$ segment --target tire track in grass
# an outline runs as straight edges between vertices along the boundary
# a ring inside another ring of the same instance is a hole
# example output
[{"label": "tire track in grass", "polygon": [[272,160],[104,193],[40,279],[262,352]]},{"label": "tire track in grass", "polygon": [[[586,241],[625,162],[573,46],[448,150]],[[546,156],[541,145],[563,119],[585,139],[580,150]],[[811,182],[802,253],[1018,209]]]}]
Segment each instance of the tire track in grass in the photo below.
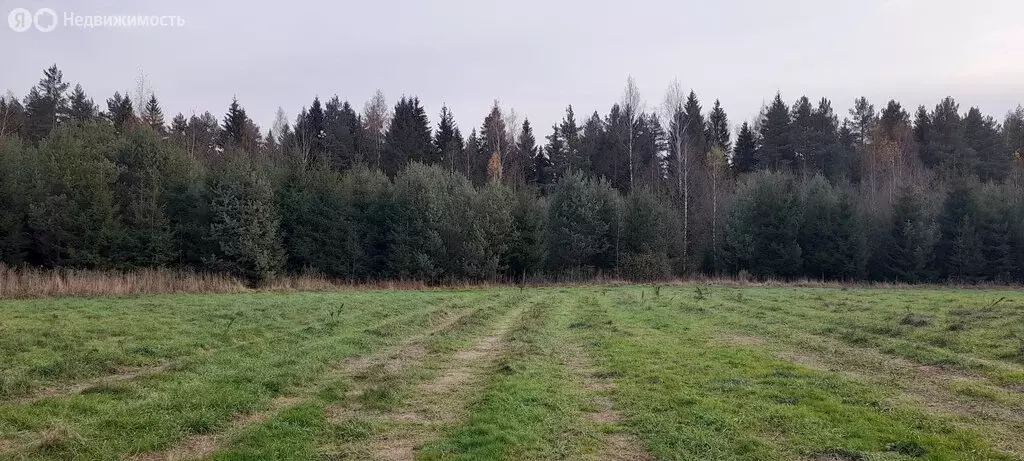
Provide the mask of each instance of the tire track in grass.
[{"label": "tire track in grass", "polygon": [[483,380],[505,348],[505,338],[522,312],[516,311],[507,315],[492,327],[492,331],[479,339],[470,347],[457,351],[453,356],[453,366],[446,369],[437,377],[418,386],[417,399],[413,404],[396,412],[380,415],[382,419],[400,422],[395,429],[387,432],[373,441],[370,450],[372,459],[391,461],[409,461],[414,459],[417,447],[439,432],[440,427],[456,421],[465,409],[465,396],[459,395],[474,382]]},{"label": "tire track in grass", "polygon": [[464,411],[455,421],[435,426],[437,437],[419,445],[414,459],[462,461],[479,460],[537,460],[580,459],[582,455],[595,450],[597,439],[594,427],[583,417],[583,409],[587,407],[583,393],[574,383],[573,376],[565,365],[568,353],[564,337],[568,314],[560,305],[565,301],[545,289],[545,297],[525,308],[505,337],[500,354],[496,356],[490,374],[480,374],[486,381],[465,386],[453,395]]},{"label": "tire track in grass", "polygon": [[[476,308],[460,313],[447,315],[439,321],[439,325],[431,328],[428,332],[411,337],[395,346],[373,353],[369,357],[377,357],[376,361],[363,355],[341,360],[335,365],[333,370],[324,375],[314,384],[301,389],[298,396],[280,396],[273,399],[266,410],[237,415],[229,423],[226,429],[209,433],[194,434],[186,437],[168,449],[140,454],[127,458],[133,461],[175,461],[206,458],[211,455],[232,439],[256,424],[270,420],[276,414],[310,400],[320,384],[338,376],[363,372],[383,358],[399,356],[406,354],[415,354],[425,337],[452,328],[462,320],[478,313],[481,308]],[[389,323],[392,319],[388,319],[383,324]]]},{"label": "tire track in grass", "polygon": [[1015,435],[1024,432],[1024,399],[1019,394],[1004,388],[980,375],[952,371],[939,367],[923,365],[901,356],[891,355],[874,349],[851,346],[834,339],[807,333],[794,333],[791,339],[770,341],[761,346],[777,358],[816,370],[843,375],[852,379],[899,391],[889,404],[895,406],[907,404],[958,420],[957,424],[964,429],[985,428],[981,433],[999,449],[1016,453],[1024,453],[1024,441]]},{"label": "tire track in grass", "polygon": [[[218,354],[250,346],[254,346],[264,343],[268,343],[290,338],[301,332],[320,324],[320,321],[313,321],[289,330],[272,335],[250,340],[234,342],[229,345],[207,349],[202,349],[179,357],[154,366],[125,368],[116,373],[101,376],[97,376],[56,384],[33,390],[29,394],[4,400],[0,400],[0,404],[8,404],[17,405],[30,404],[41,399],[64,397],[78,395],[93,388],[155,376],[161,373],[179,368],[192,361],[208,358]],[[396,322],[402,319],[392,318],[375,327],[381,328],[386,326],[389,322]]]},{"label": "tire track in grass", "polygon": [[575,377],[580,387],[588,394],[589,402],[592,408],[585,415],[593,423],[598,426],[600,447],[598,452],[591,459],[607,461],[653,461],[655,458],[642,448],[634,436],[627,432],[621,423],[622,417],[615,407],[612,397],[615,387],[611,374],[597,367],[592,357],[580,346],[573,344],[568,347],[568,358],[565,364]]}]

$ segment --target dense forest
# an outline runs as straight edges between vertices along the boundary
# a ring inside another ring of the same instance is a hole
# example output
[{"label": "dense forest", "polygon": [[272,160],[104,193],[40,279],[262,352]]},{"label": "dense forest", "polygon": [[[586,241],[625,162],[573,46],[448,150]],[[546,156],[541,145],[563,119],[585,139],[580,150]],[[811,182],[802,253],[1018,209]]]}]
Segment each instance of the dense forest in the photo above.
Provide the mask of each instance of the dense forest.
[{"label": "dense forest", "polygon": [[797,98],[791,105],[778,93],[753,121],[733,126],[719,102],[704,103],[674,82],[656,107],[648,109],[633,79],[606,114],[577,115],[569,105],[561,122],[543,129],[495,103],[478,128],[460,129],[446,106],[433,125],[417,97],[402,97],[391,107],[379,91],[359,111],[346,100],[316,98],[291,122],[281,109],[271,128],[261,131],[236,98],[221,118],[209,113],[165,117],[155,94],[141,85],[131,94],[114,93],[100,108],[79,85],[72,87],[54,65],[21,101],[10,94],[0,100],[0,264],[52,268],[128,269],[162,267],[231,272],[257,284],[280,273],[314,273],[351,280],[402,278],[433,282],[604,275],[640,280],[707,275],[919,282],[1021,282],[1024,278],[1024,110],[1019,107],[1000,121],[946,97],[932,107],[904,108],[896,100],[877,107],[862,97],[842,119],[828,99]]}]

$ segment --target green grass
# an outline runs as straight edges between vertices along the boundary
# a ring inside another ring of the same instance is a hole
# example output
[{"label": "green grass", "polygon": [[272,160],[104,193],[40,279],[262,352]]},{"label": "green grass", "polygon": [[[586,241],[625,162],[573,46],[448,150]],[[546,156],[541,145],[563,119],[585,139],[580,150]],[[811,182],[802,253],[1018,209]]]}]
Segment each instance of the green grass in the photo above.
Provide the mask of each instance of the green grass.
[{"label": "green grass", "polygon": [[[727,287],[595,287],[570,288],[238,294],[76,299],[0,300],[0,459],[116,459],[177,449],[199,433],[216,442],[201,454],[212,459],[371,459],[380,449],[407,444],[417,459],[609,459],[613,450],[643,459],[722,460],[869,459],[890,460],[1024,459],[1024,335],[1024,295],[1015,291],[934,289],[866,289]],[[615,418],[595,416],[603,394],[610,399]],[[497,338],[487,350],[466,353],[487,337]],[[452,389],[435,384],[458,376]]]}]

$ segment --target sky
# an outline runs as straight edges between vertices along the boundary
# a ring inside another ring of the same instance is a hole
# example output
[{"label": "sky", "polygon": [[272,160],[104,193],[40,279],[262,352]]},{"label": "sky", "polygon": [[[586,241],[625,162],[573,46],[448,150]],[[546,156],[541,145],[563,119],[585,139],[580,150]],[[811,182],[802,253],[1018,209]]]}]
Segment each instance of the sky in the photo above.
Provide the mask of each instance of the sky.
[{"label": "sky", "polygon": [[[50,33],[32,29],[20,33],[0,25],[0,89],[23,97],[51,63],[59,65],[67,82],[80,83],[100,105],[116,91],[133,91],[141,74],[161,102],[167,121],[176,113],[211,112],[221,118],[234,95],[265,131],[280,106],[291,119],[317,95],[323,100],[336,94],[359,109],[378,88],[392,105],[402,95],[419,96],[434,125],[442,103],[450,106],[463,133],[480,125],[494,100],[531,120],[538,138],[547,135],[570,103],[581,120],[596,110],[603,114],[620,99],[627,76],[635,78],[649,111],[660,110],[666,89],[673,79],[696,92],[706,109],[719,98],[733,125],[755,118],[761,106],[779,92],[789,105],[802,95],[830,98],[843,116],[857,96],[865,96],[880,109],[890,99],[897,99],[910,111],[922,104],[932,108],[943,96],[955,96],[963,113],[972,105],[997,118],[1024,101],[1024,1],[1018,0],[773,0],[641,0],[621,1],[583,0],[494,2],[461,0],[291,1],[213,1],[0,0],[0,12],[52,8],[60,23]],[[183,18],[182,27],[82,28],[63,24],[65,15],[163,15]]]}]

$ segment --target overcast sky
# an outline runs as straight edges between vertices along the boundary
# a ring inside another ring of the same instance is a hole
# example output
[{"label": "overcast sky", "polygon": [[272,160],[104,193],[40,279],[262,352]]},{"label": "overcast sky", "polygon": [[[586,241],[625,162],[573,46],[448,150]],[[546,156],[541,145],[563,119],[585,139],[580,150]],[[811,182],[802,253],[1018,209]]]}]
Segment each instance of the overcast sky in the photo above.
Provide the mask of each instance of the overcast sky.
[{"label": "overcast sky", "polygon": [[402,94],[420,96],[434,125],[442,102],[451,107],[464,133],[480,124],[494,98],[530,119],[541,138],[571,103],[580,119],[597,109],[602,115],[620,98],[627,75],[635,77],[649,108],[657,108],[670,81],[677,77],[685,88],[694,88],[706,108],[720,98],[734,126],[755,116],[762,103],[779,91],[788,104],[804,94],[815,100],[826,95],[843,116],[855,97],[865,95],[879,108],[894,97],[911,110],[921,103],[933,107],[943,95],[955,96],[964,111],[975,104],[998,118],[1024,100],[1024,0],[772,0],[660,0],[602,1],[598,0],[489,2],[477,0],[365,1],[134,1],[0,0],[5,17],[15,7],[81,15],[136,14],[181,16],[184,27],[87,30],[60,25],[52,32],[0,30],[0,91],[9,89],[22,98],[50,64],[57,63],[68,82],[80,83],[99,104],[117,90],[130,90],[142,72],[161,101],[168,121],[174,114],[210,111],[221,118],[234,94],[265,131],[280,105],[291,119],[318,94],[324,100],[337,93],[359,109],[378,87],[392,104]]}]

